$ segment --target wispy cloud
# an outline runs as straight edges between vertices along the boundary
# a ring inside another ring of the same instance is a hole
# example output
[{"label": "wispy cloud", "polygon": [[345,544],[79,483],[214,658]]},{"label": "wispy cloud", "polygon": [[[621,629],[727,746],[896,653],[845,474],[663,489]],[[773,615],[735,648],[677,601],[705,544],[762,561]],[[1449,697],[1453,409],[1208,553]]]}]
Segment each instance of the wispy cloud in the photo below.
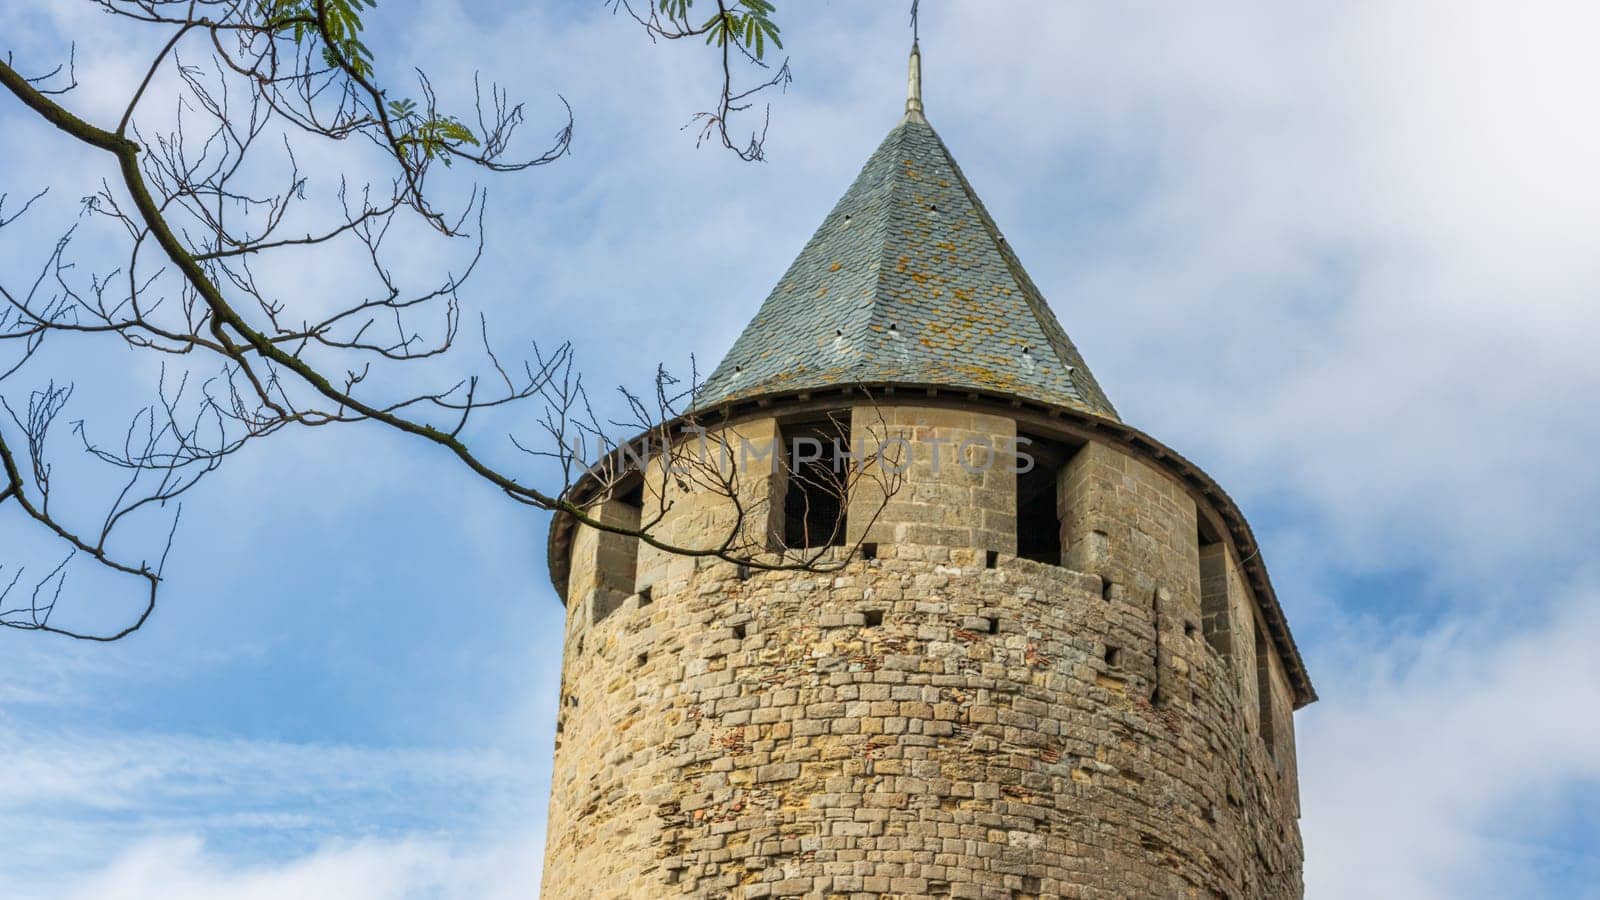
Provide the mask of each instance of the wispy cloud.
[{"label": "wispy cloud", "polygon": [[348,900],[512,900],[536,896],[543,835],[531,832],[497,837],[492,842],[465,848],[421,837],[392,841],[371,840],[335,843],[293,861],[275,865],[241,863],[208,853],[199,839],[192,837],[147,841],[131,849],[106,868],[88,877],[73,880],[49,896],[75,900],[275,900],[293,897],[335,897]]},{"label": "wispy cloud", "polygon": [[[259,875],[275,866],[290,874],[360,865],[376,854],[431,846],[432,857],[419,852],[417,865],[452,854],[451,848],[480,848],[502,840],[501,823],[516,822],[515,832],[531,827],[526,811],[541,804],[544,784],[535,785],[526,763],[497,750],[436,750],[206,738],[167,734],[44,733],[32,728],[0,729],[0,807],[7,810],[0,833],[10,855],[5,877],[36,891],[73,873],[107,872],[106,877],[192,868],[197,877],[221,870],[225,860],[253,862]],[[374,889],[424,877],[416,867],[401,866],[390,881],[374,881]],[[195,837],[200,835],[218,856],[200,856]]]},{"label": "wispy cloud", "polygon": [[1565,865],[1551,868],[1528,853],[1565,825],[1563,795],[1589,796],[1600,783],[1600,686],[1600,660],[1590,650],[1600,639],[1600,589],[1590,580],[1536,601],[1525,597],[1519,616],[1495,620],[1476,618],[1420,636],[1387,634],[1379,622],[1322,651],[1333,672],[1353,673],[1326,679],[1328,699],[1300,716],[1309,891],[1316,897],[1391,896],[1413,898],[1458,898],[1550,895],[1591,896],[1600,861],[1590,833],[1562,852]]}]

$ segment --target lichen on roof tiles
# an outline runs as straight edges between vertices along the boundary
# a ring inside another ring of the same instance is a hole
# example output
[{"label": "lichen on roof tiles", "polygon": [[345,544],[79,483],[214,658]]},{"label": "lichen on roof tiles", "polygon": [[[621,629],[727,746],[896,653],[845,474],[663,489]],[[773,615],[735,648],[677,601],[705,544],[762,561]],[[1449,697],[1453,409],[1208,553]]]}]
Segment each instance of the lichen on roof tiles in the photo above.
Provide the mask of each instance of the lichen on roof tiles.
[{"label": "lichen on roof tiles", "polygon": [[890,132],[770,294],[722,362],[701,387],[695,403],[705,406],[775,391],[828,386],[844,382],[925,384],[994,389],[1115,419],[1116,412],[937,134],[921,117],[909,117]]}]

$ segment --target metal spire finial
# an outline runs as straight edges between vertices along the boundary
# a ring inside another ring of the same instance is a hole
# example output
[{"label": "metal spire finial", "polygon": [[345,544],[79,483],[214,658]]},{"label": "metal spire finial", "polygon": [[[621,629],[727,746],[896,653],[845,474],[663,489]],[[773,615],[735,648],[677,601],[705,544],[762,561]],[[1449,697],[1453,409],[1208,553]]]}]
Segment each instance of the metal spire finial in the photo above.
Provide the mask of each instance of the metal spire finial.
[{"label": "metal spire finial", "polygon": [[908,93],[905,110],[905,120],[926,123],[923,113],[921,74],[921,61],[918,34],[918,8],[920,0],[913,0],[911,11],[911,23],[913,30],[913,46],[910,53],[908,80]]}]

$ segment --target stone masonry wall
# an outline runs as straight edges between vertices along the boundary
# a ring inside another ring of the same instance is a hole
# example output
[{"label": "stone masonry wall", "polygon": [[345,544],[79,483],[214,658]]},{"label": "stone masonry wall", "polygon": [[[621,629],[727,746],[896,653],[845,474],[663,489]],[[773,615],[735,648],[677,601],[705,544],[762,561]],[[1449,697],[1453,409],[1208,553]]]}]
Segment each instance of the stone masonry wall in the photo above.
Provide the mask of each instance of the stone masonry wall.
[{"label": "stone masonry wall", "polygon": [[1147,607],[1126,597],[1106,599],[1098,577],[1009,557],[987,570],[981,551],[887,544],[873,561],[856,561],[832,575],[758,574],[743,581],[728,564],[702,564],[685,588],[640,606],[637,598],[598,625],[576,630],[567,649],[543,892],[546,898],[731,897],[971,897],[976,898],[1299,897],[1301,849],[1291,801],[1267,773],[1274,764],[1249,732],[1228,665],[1197,633],[1180,652],[1191,658],[1188,696],[1153,706],[1130,671],[1106,654],[1115,641],[1129,657],[1152,655]]},{"label": "stone masonry wall", "polygon": [[[634,593],[639,541],[635,538],[583,527],[576,532],[571,557],[576,562],[569,575],[569,606],[588,609],[592,619],[602,619]],[[590,504],[587,513],[598,521],[635,529],[639,526],[640,508],[611,498]]]},{"label": "stone masonry wall", "polygon": [[[1132,688],[1156,704],[1188,691],[1188,669],[1195,660],[1189,643],[1178,639],[1199,631],[1202,620],[1197,514],[1194,502],[1178,484],[1155,468],[1110,445],[1089,442],[1075,454],[1058,480],[1058,502],[1063,528],[1063,562],[1067,567],[1101,576],[1107,596],[1147,611],[1126,635],[1114,636],[1125,648],[1125,666],[1135,682]],[[1148,648],[1135,654],[1133,645]]]},{"label": "stone masonry wall", "polygon": [[[733,530],[741,532],[740,546],[757,549],[771,546],[781,528],[783,466],[776,449],[781,441],[777,420],[762,417],[708,433],[702,441],[690,441],[676,447],[672,457],[657,457],[648,465],[644,476],[642,517],[653,536],[674,546],[696,550],[719,547]],[[678,590],[695,572],[696,559],[647,545],[638,547],[636,586],[663,592]],[[729,486],[740,496],[742,514],[728,499]],[[677,466],[682,474],[668,474],[667,466]],[[718,482],[724,473],[732,473],[732,481]]]},{"label": "stone masonry wall", "polygon": [[[545,898],[759,897],[1182,898],[1297,898],[1302,892],[1289,686],[1274,655],[1267,668],[1278,750],[1270,755],[1258,729],[1254,633],[1260,625],[1232,552],[1207,562],[1207,591],[1226,590],[1230,649],[1224,653],[1206,639],[1195,503],[1163,474],[1114,447],[1091,443],[1078,452],[1058,478],[1066,567],[1015,559],[1015,495],[954,468],[913,467],[873,534],[877,559],[854,559],[834,573],[741,572],[725,562],[639,555],[640,585],[654,585],[598,622],[584,603],[570,602],[543,889]],[[987,415],[933,422],[924,409],[886,412],[894,426],[1004,436],[1010,423]],[[680,523],[716,515],[691,503],[673,509]]]},{"label": "stone masonry wall", "polygon": [[[906,445],[891,445],[885,455],[889,464],[904,467],[901,488],[885,501],[880,483],[863,479],[851,499],[847,521],[849,544],[861,540],[978,548],[1014,555],[1017,545],[1017,519],[1015,477],[1002,460],[1015,449],[1016,427],[1012,419],[963,410],[898,406],[862,406],[852,410],[852,436],[869,443],[869,453],[886,437],[904,438]],[[909,447],[910,458],[891,455],[896,446]]]},{"label": "stone masonry wall", "polygon": [[1299,816],[1297,758],[1293,727],[1293,709],[1288,678],[1280,658],[1275,652],[1269,655],[1270,691],[1270,701],[1273,706],[1273,740],[1275,765],[1269,773],[1284,796],[1293,804],[1292,811],[1295,816]]}]

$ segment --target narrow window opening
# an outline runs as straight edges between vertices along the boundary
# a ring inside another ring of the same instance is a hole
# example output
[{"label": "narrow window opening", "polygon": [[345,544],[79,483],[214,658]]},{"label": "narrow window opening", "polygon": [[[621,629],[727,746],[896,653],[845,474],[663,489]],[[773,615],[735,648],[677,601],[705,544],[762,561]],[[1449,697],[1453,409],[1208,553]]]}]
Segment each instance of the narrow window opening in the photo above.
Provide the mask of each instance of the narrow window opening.
[{"label": "narrow window opening", "polygon": [[1070,455],[1066,447],[1060,443],[1020,434],[1014,468],[1019,470],[1016,475],[1016,494],[1018,557],[1052,565],[1062,565],[1062,525],[1058,501],[1058,479]]},{"label": "narrow window opening", "polygon": [[1258,622],[1255,631],[1255,650],[1260,732],[1270,757],[1276,758],[1276,731],[1274,719],[1271,685],[1271,655],[1272,651]]},{"label": "narrow window opening", "polygon": [[1122,650],[1116,646],[1107,645],[1104,656],[1106,664],[1113,667],[1120,667],[1122,664]]},{"label": "narrow window opening", "polygon": [[1203,514],[1199,520],[1197,533],[1202,630],[1210,647],[1225,659],[1230,659],[1233,653],[1228,552],[1219,531]]},{"label": "narrow window opening", "polygon": [[873,628],[881,626],[883,622],[884,616],[883,610],[864,610],[863,614],[863,627]]},{"label": "narrow window opening", "polygon": [[737,567],[737,576],[740,581],[748,581],[752,573],[749,565],[745,563],[740,563]]},{"label": "narrow window opening", "polygon": [[1164,588],[1156,588],[1151,595],[1154,668],[1153,675],[1153,684],[1150,699],[1152,706],[1159,706],[1163,698],[1162,689],[1162,676],[1163,672],[1162,659],[1162,603],[1171,597]]},{"label": "narrow window opening", "polygon": [[639,599],[639,606],[642,608],[650,605],[653,601],[652,588],[648,586],[640,589],[638,593]]},{"label": "narrow window opening", "polygon": [[1118,592],[1119,585],[1114,581],[1110,579],[1103,579],[1102,588],[1102,596],[1105,601],[1109,602],[1113,600]]},{"label": "narrow window opening", "polygon": [[641,667],[647,664],[649,656],[648,652],[640,652],[636,659],[636,666]]},{"label": "narrow window opening", "polygon": [[876,543],[869,542],[861,544],[861,559],[868,561],[877,559],[877,555],[878,547]]},{"label": "narrow window opening", "polygon": [[735,639],[741,640],[745,639],[747,633],[746,625],[740,624],[733,626],[733,635]]},{"label": "narrow window opening", "polygon": [[1185,621],[1184,626],[1184,632],[1186,637],[1191,639],[1197,636],[1198,632],[1198,627],[1193,621]]},{"label": "narrow window opening", "polygon": [[843,545],[846,531],[846,487],[850,476],[844,455],[850,451],[850,434],[847,413],[823,421],[795,424],[781,429],[787,480],[783,501],[785,547],[808,548]]},{"label": "narrow window opening", "polygon": [[1000,626],[1000,620],[994,616],[987,619],[988,624],[987,628],[988,634],[993,635],[999,634]]},{"label": "narrow window opening", "polygon": [[985,569],[994,569],[997,567],[999,555],[998,551],[990,550],[985,553]]},{"label": "narrow window opening", "polygon": [[617,501],[636,508],[643,508],[644,486],[642,477],[632,478],[631,482],[618,487],[613,495]]}]

